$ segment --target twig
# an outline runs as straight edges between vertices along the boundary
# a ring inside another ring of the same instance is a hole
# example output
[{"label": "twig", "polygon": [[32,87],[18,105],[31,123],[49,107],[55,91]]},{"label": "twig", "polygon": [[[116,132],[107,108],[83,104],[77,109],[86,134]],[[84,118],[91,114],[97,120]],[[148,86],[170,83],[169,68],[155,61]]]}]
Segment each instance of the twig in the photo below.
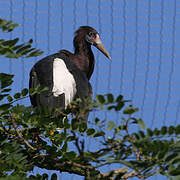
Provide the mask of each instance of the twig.
[{"label": "twig", "polygon": [[35,151],[36,149],[37,151],[37,149],[31,146],[28,142],[28,141],[25,140],[18,130],[16,125],[14,121],[14,119],[11,115],[11,120],[13,127],[15,130],[19,138],[23,140],[26,145],[30,148]]},{"label": "twig", "polygon": [[[40,168],[44,168],[50,170],[57,170],[61,172],[66,172],[76,174],[83,176],[86,176],[86,173],[94,170],[96,169],[92,166],[88,164],[89,165],[86,165],[74,162],[68,161],[62,160],[64,159],[53,158],[52,156],[46,155],[41,155],[41,158],[43,158],[43,161],[34,161],[35,164],[33,165],[40,167]],[[97,171],[99,172],[98,169]]]},{"label": "twig", "polygon": [[14,100],[15,101],[12,101],[8,104],[12,104],[20,100],[27,98],[29,98],[29,95],[25,96],[24,96]]},{"label": "twig", "polygon": [[[50,170],[57,170],[61,172],[66,172],[81,175],[79,176],[84,176],[86,180],[88,180],[93,179],[89,176],[91,176],[91,172],[95,172],[94,171],[98,174],[93,177],[98,180],[104,179],[113,180],[117,179],[127,179],[133,177],[137,177],[141,179],[144,179],[151,176],[153,174],[144,176],[138,173],[137,174],[135,170],[128,172],[128,168],[122,168],[110,171],[106,173],[102,173],[93,166],[89,164],[86,165],[74,162],[69,161],[65,161],[62,159],[54,158],[51,156],[42,154],[38,156],[44,160],[42,161],[34,161],[35,165],[41,168],[44,168]],[[36,156],[37,158],[39,157],[37,156]]]},{"label": "twig", "polygon": [[84,138],[81,142],[80,140],[81,146],[81,152],[84,152],[84,145],[85,143]]},{"label": "twig", "polygon": [[79,144],[79,140],[74,131],[71,131],[75,137],[75,144],[78,151],[80,155],[83,155],[82,150],[80,148]]},{"label": "twig", "polygon": [[130,172],[125,174],[125,175],[122,176],[123,179],[128,179],[128,178],[137,176],[135,170],[134,170]]},{"label": "twig", "polygon": [[100,173],[97,178],[100,179],[106,179],[113,180],[115,179],[112,177],[117,176],[121,174],[122,174],[122,176],[124,179],[123,175],[124,176],[123,174],[127,175],[125,174],[129,171],[128,170],[127,168],[120,168],[122,169],[117,169],[109,172],[107,173]]}]

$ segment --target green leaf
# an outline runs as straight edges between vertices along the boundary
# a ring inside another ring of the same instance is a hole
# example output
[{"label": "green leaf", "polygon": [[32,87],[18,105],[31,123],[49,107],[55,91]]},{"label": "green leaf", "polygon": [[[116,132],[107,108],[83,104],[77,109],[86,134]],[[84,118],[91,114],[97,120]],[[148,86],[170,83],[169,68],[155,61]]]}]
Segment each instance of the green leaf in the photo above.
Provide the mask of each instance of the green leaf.
[{"label": "green leaf", "polygon": [[91,128],[89,128],[89,130],[88,128],[86,132],[88,136],[90,136],[94,134],[95,133],[95,129]]},{"label": "green leaf", "polygon": [[177,168],[173,166],[172,165],[170,169],[169,167],[168,173],[172,176],[179,176],[180,174],[180,167],[177,167]]},{"label": "green leaf", "polygon": [[51,180],[57,180],[58,178],[57,179],[57,174],[55,173],[53,173],[51,177]]},{"label": "green leaf", "polygon": [[136,108],[132,108],[134,107],[131,105],[128,106],[128,107],[124,109],[123,113],[126,114],[132,114],[138,111],[140,109]]},{"label": "green leaf", "polygon": [[1,27],[2,31],[6,31],[10,32],[11,31],[16,27],[19,25],[12,22],[13,21],[8,21],[4,19],[1,19],[0,17],[0,29]]},{"label": "green leaf", "polygon": [[103,95],[98,95],[97,94],[96,99],[100,104],[104,104],[105,103],[105,99]]},{"label": "green leaf", "polygon": [[67,152],[68,147],[67,142],[65,142],[62,148],[62,152]]},{"label": "green leaf", "polygon": [[100,119],[96,117],[94,120],[94,121],[97,125],[100,121]]},{"label": "green leaf", "polygon": [[23,47],[25,45],[23,44],[19,44],[21,45],[17,45],[11,48],[14,50],[14,51],[19,49]]},{"label": "green leaf", "polygon": [[156,128],[154,130],[154,134],[155,136],[159,136],[160,135],[160,131]]},{"label": "green leaf", "polygon": [[169,136],[170,135],[172,135],[175,131],[175,130],[174,126],[170,126],[168,129]]},{"label": "green leaf", "polygon": [[127,125],[120,124],[118,128],[121,130],[127,130]]},{"label": "green leaf", "polygon": [[21,91],[22,96],[26,96],[28,94],[28,90],[29,89],[25,88]]},{"label": "green leaf", "polygon": [[81,122],[79,126],[79,131],[81,132],[85,132],[87,128],[87,123],[85,122]]},{"label": "green leaf", "polygon": [[32,47],[30,46],[32,45],[24,45],[24,46],[17,50],[16,53],[16,54],[20,54],[20,55],[26,50]]},{"label": "green leaf", "polygon": [[106,129],[111,130],[115,127],[116,127],[116,125],[114,121],[109,121],[108,124],[108,128]]},{"label": "green leaf", "polygon": [[[160,150],[158,153],[158,158],[159,160],[163,160],[167,153],[163,148],[163,145],[161,143],[157,143],[156,146],[156,148]],[[155,148],[155,147],[154,146],[154,148]],[[161,148],[162,148],[162,149],[161,150]]]},{"label": "green leaf", "polygon": [[33,88],[29,89],[29,94],[32,95],[36,94],[37,92],[39,94],[40,93],[48,90],[50,88],[47,87],[41,86],[37,88]]},{"label": "green leaf", "polygon": [[11,24],[10,26],[9,24],[8,31],[9,32],[11,32],[14,28],[20,26],[17,24]]},{"label": "green leaf", "polygon": [[68,141],[74,141],[75,140],[75,136],[68,136],[66,140],[66,141],[70,142]]},{"label": "green leaf", "polygon": [[11,90],[11,88],[7,88],[5,89],[4,89],[0,92],[3,93],[10,92]]},{"label": "green leaf", "polygon": [[7,98],[8,101],[11,102],[13,101],[13,98],[9,95]]},{"label": "green leaf", "polygon": [[[5,177],[0,177],[0,180],[20,180],[18,179],[24,180],[28,180],[26,178],[21,176],[16,175],[12,176],[14,175],[10,175]],[[33,179],[32,178],[32,180],[33,180]]]},{"label": "green leaf", "polygon": [[174,177],[173,180],[180,180],[180,175],[178,175]]},{"label": "green leaf", "polygon": [[5,41],[3,42],[2,45],[7,46],[14,46],[19,40],[19,38],[14,38],[16,39]]},{"label": "green leaf", "polygon": [[[110,163],[117,163],[122,164],[132,169],[134,168],[134,165],[130,162],[132,161],[118,160],[106,160]],[[127,169],[127,171],[128,171],[128,170]]]},{"label": "green leaf", "polygon": [[76,153],[74,151],[70,151],[70,152],[63,153],[65,154],[63,156],[69,160],[71,160],[71,161],[75,159],[76,157]]},{"label": "green leaf", "polygon": [[37,92],[40,93],[48,90],[50,88],[47,87],[41,86],[37,88]]},{"label": "green leaf", "polygon": [[171,161],[171,164],[176,164],[180,162],[180,155],[179,155]]},{"label": "green leaf", "polygon": [[180,125],[178,125],[175,129],[175,134],[178,135],[180,134]]},{"label": "green leaf", "polygon": [[102,131],[98,132],[96,132],[93,137],[97,137],[104,136],[106,134]]},{"label": "green leaf", "polygon": [[15,55],[11,47],[6,46],[2,48],[1,47],[0,54],[5,56],[8,57],[14,57]]},{"label": "green leaf", "polygon": [[12,77],[13,79],[14,75],[12,75],[4,73],[0,73],[1,88],[2,89],[7,87],[10,86],[13,82]]},{"label": "green leaf", "polygon": [[143,131],[139,131],[139,135],[143,138],[145,137],[145,135]]},{"label": "green leaf", "polygon": [[0,100],[1,100],[5,97],[9,95],[7,94],[5,94],[1,95],[0,93]]},{"label": "green leaf", "polygon": [[109,105],[107,109],[109,110],[116,109],[116,106],[114,105],[110,105],[110,107]]},{"label": "green leaf", "polygon": [[21,96],[21,94],[20,93],[16,93],[14,96],[15,99],[19,99]]},{"label": "green leaf", "polygon": [[47,180],[48,178],[48,174],[44,173],[42,176],[42,180]]},{"label": "green leaf", "polygon": [[73,118],[71,122],[72,130],[76,130],[79,126],[79,121],[75,118]]},{"label": "green leaf", "polygon": [[68,122],[68,118],[65,118],[64,121],[64,128],[68,129],[70,126]]},{"label": "green leaf", "polygon": [[141,118],[137,120],[137,122],[142,129],[145,130],[146,128],[146,126],[143,120]]},{"label": "green leaf", "polygon": [[133,137],[134,135],[136,139],[140,139],[139,135],[137,133],[133,133]]},{"label": "green leaf", "polygon": [[33,39],[30,39],[28,42],[28,44],[32,44],[33,43]]},{"label": "green leaf", "polygon": [[4,112],[8,111],[8,109],[12,106],[8,103],[0,105],[0,114],[4,113]]},{"label": "green leaf", "polygon": [[36,49],[34,48],[30,48],[26,50],[20,55],[26,55]]},{"label": "green leaf", "polygon": [[165,156],[165,161],[168,162],[171,160],[171,161],[178,156],[178,153],[171,153],[173,154],[168,154],[166,158]]},{"label": "green leaf", "polygon": [[106,94],[108,102],[109,103],[113,103],[114,101],[114,96],[111,94]]},{"label": "green leaf", "polygon": [[152,137],[153,135],[153,131],[149,128],[148,127],[147,132],[148,136]]},{"label": "green leaf", "polygon": [[123,96],[121,95],[119,95],[116,100],[116,102],[122,102],[123,98]]},{"label": "green leaf", "polygon": [[118,102],[115,108],[116,111],[120,111],[124,106],[124,102]]},{"label": "green leaf", "polygon": [[165,126],[163,126],[160,131],[161,134],[164,135],[167,133],[167,127]]},{"label": "green leaf", "polygon": [[29,95],[33,95],[37,93],[36,90],[37,89],[31,88],[29,90]]},{"label": "green leaf", "polygon": [[34,51],[32,51],[28,56],[27,54],[26,58],[39,56],[44,53],[42,52],[44,51],[42,51],[38,49]]}]

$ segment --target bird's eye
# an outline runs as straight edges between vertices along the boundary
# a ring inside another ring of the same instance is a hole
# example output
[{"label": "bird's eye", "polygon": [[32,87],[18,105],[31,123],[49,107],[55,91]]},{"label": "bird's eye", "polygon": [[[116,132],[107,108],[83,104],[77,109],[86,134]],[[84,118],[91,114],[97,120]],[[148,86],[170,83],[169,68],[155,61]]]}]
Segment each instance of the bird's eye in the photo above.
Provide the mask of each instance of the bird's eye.
[{"label": "bird's eye", "polygon": [[89,36],[93,39],[97,38],[96,37],[96,34],[91,32],[90,31]]}]

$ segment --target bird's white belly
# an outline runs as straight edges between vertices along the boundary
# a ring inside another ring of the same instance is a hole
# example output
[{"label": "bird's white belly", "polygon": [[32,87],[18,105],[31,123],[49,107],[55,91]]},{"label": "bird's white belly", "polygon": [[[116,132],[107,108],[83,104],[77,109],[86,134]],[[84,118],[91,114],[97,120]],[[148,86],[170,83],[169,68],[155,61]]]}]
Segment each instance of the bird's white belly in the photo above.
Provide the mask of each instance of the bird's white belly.
[{"label": "bird's white belly", "polygon": [[65,95],[65,107],[66,109],[67,105],[71,103],[77,91],[76,86],[75,80],[73,76],[68,70],[66,66],[66,65],[62,59],[59,58],[55,58],[53,64],[53,87],[52,91],[54,96],[56,97],[64,93]]}]

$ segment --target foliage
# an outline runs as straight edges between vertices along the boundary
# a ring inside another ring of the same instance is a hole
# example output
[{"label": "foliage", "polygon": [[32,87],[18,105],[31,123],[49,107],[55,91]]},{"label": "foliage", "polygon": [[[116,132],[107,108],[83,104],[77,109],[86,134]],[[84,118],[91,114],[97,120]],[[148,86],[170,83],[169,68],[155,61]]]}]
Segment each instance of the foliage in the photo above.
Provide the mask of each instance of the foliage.
[{"label": "foliage", "polygon": [[[26,43],[24,43],[18,44],[19,40],[19,38],[14,38],[16,39],[8,40],[0,39],[0,55],[2,55],[9,58],[18,58],[24,56],[27,58],[28,57],[33,57],[41,55],[43,53],[39,49],[33,48],[32,47],[33,40],[31,39]],[[11,21],[7,21],[3,19],[0,18],[0,29],[3,31],[11,32],[14,28],[18,26],[18,24],[15,24]]]},{"label": "foliage", "polygon": [[[146,178],[155,174],[159,173],[168,177],[179,177],[180,173],[180,143],[178,140],[180,132],[180,126],[172,126],[168,127],[164,126],[162,128],[153,130],[146,128],[142,120],[134,118],[134,114],[138,109],[130,105],[126,106],[124,105],[130,101],[125,101],[121,95],[116,98],[111,94],[97,96],[95,101],[89,103],[84,111],[100,110],[105,108],[117,111],[122,111],[122,122],[115,124],[114,121],[101,121],[98,117],[92,122],[88,124],[78,119],[77,112],[79,113],[78,106],[82,100],[78,100],[72,103],[68,110],[57,116],[56,113],[49,111],[40,111],[31,107],[26,107],[18,104],[14,105],[12,103],[28,96],[28,89],[23,89],[20,93],[16,93],[13,97],[9,95],[9,86],[12,82],[13,75],[1,74],[0,76],[2,83],[1,97],[7,98],[7,103],[0,105],[0,132],[1,144],[0,159],[1,163],[0,168],[0,173],[1,177],[12,177],[16,176],[27,179],[28,172],[33,170],[35,166],[51,170],[57,170],[77,174],[86,177],[86,179],[113,179],[124,179],[132,177]],[[118,163],[124,167],[103,174],[98,168],[108,165],[116,164]],[[88,138],[94,141],[100,141],[101,145],[99,149],[92,151],[86,147]],[[136,132],[128,130],[133,124],[137,124],[143,129]],[[30,176],[33,179],[42,179],[45,175]],[[45,89],[42,88],[31,91],[31,93],[39,93]],[[6,84],[4,84],[3,79],[6,79]],[[69,112],[73,112],[69,118]]]},{"label": "foliage", "polygon": [[[22,98],[27,98],[29,94],[40,93],[47,89],[42,87],[29,90],[25,89],[11,96],[11,85],[13,82],[13,75],[0,73],[1,90],[0,97],[0,173],[0,179],[14,180],[12,179],[48,179],[48,174],[36,175],[30,175],[30,172],[36,167],[44,168],[48,170],[56,170],[60,172],[67,172],[82,176],[86,179],[104,179],[108,180],[113,179],[127,179],[132,177],[136,177],[144,179],[159,173],[171,179],[180,179],[180,144],[179,140],[180,130],[180,125],[168,127],[164,126],[158,129],[151,129],[146,127],[142,120],[135,117],[138,108],[133,107],[128,100],[124,100],[122,94],[115,98],[112,94],[101,95],[97,95],[95,100],[91,103],[87,97],[87,106],[83,109],[79,107],[82,100],[78,99],[71,104],[65,112],[59,112],[58,110],[52,111],[42,109],[38,109],[18,104]],[[97,116],[94,120],[90,119],[88,123],[82,122],[79,114],[83,114],[87,111],[102,111],[105,108],[107,112],[114,111],[120,114],[121,117],[118,123],[110,120],[103,120]],[[112,170],[105,173],[100,170],[107,165],[112,165],[119,164],[121,168]],[[88,150],[88,140],[100,145]],[[3,27],[0,20],[0,28],[7,30],[11,23],[6,22]],[[138,131],[132,130],[133,125],[138,125],[141,129]],[[52,174],[51,179],[57,179],[56,174]]]}]

